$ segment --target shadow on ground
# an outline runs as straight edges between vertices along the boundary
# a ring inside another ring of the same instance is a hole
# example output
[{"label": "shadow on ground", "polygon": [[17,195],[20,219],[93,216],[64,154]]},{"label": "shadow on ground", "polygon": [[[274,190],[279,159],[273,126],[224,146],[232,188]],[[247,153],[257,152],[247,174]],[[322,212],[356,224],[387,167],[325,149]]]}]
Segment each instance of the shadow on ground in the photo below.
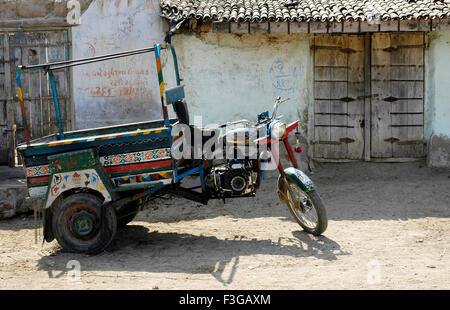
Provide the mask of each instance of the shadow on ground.
[{"label": "shadow on ground", "polygon": [[[294,231],[291,238],[280,238],[277,243],[269,240],[248,239],[243,236],[235,236],[235,238],[222,240],[212,236],[200,236],[188,234],[151,232],[143,226],[130,225],[120,230],[113,245],[104,253],[94,256],[80,254],[68,253],[58,249],[50,255],[42,257],[38,262],[38,269],[47,271],[50,277],[59,277],[64,275],[68,272],[67,263],[71,260],[80,260],[82,271],[111,271],[167,273],[211,274],[220,282],[226,285],[233,281],[234,274],[239,264],[239,259],[244,256],[259,255],[270,255],[295,258],[314,257],[321,260],[332,261],[337,259],[341,255],[346,255],[350,254],[343,251],[338,243],[324,236],[315,237],[301,231]],[[209,249],[206,253],[205,248]]]},{"label": "shadow on ground", "polygon": [[[330,220],[405,220],[413,218],[434,217],[450,217],[450,171],[446,169],[435,169],[427,168],[422,162],[404,163],[372,163],[357,162],[353,163],[320,164],[311,176],[325,204]],[[261,189],[254,198],[244,198],[228,199],[226,205],[220,200],[213,200],[206,206],[174,197],[167,199],[160,199],[150,202],[144,211],[139,214],[137,220],[153,223],[158,222],[176,222],[180,220],[194,220],[224,216],[231,216],[237,218],[282,217],[291,220],[287,207],[279,202],[276,188],[278,172],[268,172]]]}]

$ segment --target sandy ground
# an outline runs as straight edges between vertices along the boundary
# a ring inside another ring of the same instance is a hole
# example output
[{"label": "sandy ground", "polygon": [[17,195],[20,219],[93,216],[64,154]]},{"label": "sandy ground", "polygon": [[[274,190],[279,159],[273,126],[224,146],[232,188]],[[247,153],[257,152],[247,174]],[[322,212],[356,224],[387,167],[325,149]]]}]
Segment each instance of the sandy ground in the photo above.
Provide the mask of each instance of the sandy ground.
[{"label": "sandy ground", "polygon": [[[268,175],[257,198],[228,200],[226,204],[221,201],[212,201],[207,207],[176,198],[155,201],[124,229],[119,231],[114,245],[107,251],[97,256],[64,253],[55,241],[49,244],[34,244],[33,215],[0,222],[0,289],[7,289],[423,289],[450,289],[450,171],[430,169],[422,163],[388,164],[383,163],[319,164],[312,176],[327,207],[329,219],[328,229],[323,236],[314,237],[303,232],[291,218],[286,206],[279,203],[275,190],[276,174]],[[72,259],[80,262],[80,274],[73,270]]]}]

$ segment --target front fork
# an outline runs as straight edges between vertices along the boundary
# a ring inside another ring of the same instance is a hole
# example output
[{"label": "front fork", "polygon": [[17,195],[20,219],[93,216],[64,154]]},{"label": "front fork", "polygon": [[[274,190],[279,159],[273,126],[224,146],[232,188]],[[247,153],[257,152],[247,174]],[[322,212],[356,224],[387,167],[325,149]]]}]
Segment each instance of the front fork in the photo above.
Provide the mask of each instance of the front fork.
[{"label": "front fork", "polygon": [[[294,197],[289,185],[287,176],[283,167],[281,161],[277,152],[271,152],[273,158],[277,163],[277,167],[279,171],[280,175],[278,182],[278,190],[277,190],[279,198],[282,203],[288,203],[289,199],[288,194],[289,192],[289,196]],[[298,169],[298,164],[294,154],[291,146],[286,136],[282,140],[285,147],[287,151],[288,155],[293,167],[292,169]],[[303,207],[300,203],[298,207],[299,207],[302,212],[304,212]]]},{"label": "front fork", "polygon": [[[280,174],[278,181],[278,193],[280,200],[284,203],[288,203],[289,199],[288,194],[293,198],[294,196],[290,187],[289,182],[295,183],[301,190],[305,192],[309,192],[315,189],[315,187],[313,183],[305,173],[298,169],[298,164],[294,154],[286,136],[282,140],[285,146],[289,156],[289,158],[293,166],[285,169],[283,167],[281,161],[277,152],[272,152],[273,159],[277,162],[278,169]],[[304,211],[303,207],[300,201],[298,202],[298,206],[295,207],[299,208],[303,213]]]},{"label": "front fork", "polygon": [[[289,158],[294,168],[298,169],[298,164],[292,149],[291,145],[290,145],[286,135],[282,140],[285,146],[289,156]],[[277,169],[278,169],[281,176],[285,179],[285,172],[280,159],[277,152],[272,152],[272,150],[269,151],[272,155],[273,159],[277,164]],[[258,161],[258,165],[257,186],[256,184],[258,190],[259,189],[263,178],[264,172],[265,171],[261,169],[261,161]],[[272,145],[274,142],[278,144],[278,141],[272,141]]]}]

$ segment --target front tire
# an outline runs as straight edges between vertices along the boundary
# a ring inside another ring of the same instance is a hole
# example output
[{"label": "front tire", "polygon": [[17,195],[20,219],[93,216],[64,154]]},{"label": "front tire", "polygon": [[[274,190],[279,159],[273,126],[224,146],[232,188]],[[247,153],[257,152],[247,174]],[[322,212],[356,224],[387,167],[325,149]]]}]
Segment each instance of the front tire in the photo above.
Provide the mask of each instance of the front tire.
[{"label": "front tire", "polygon": [[79,193],[71,195],[63,200],[61,204],[54,212],[52,222],[52,226],[55,237],[61,246],[66,250],[72,252],[94,254],[101,252],[109,245],[114,238],[117,230],[117,220],[115,210],[111,207],[107,207],[103,206],[103,201],[98,197],[92,194],[86,193]]},{"label": "front tire", "polygon": [[285,201],[291,214],[300,226],[307,232],[317,236],[322,234],[326,230],[328,223],[327,215],[325,207],[318,193],[314,190],[305,193],[296,183],[288,179],[285,193]]}]

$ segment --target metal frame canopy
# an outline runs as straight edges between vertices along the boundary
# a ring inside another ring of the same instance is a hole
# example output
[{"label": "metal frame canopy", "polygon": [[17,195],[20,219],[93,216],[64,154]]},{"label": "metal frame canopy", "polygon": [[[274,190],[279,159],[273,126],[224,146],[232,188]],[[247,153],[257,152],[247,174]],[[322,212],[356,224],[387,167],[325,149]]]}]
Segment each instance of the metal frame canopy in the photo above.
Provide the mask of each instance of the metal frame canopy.
[{"label": "metal frame canopy", "polygon": [[166,49],[170,49],[173,57],[174,67],[177,86],[180,86],[180,80],[176,53],[174,47],[166,43],[159,44],[156,44],[152,47],[145,48],[121,52],[86,58],[49,63],[27,66],[19,65],[18,68],[16,78],[18,93],[26,142],[29,147],[30,143],[29,129],[27,121],[21,82],[21,75],[23,70],[41,70],[48,75],[51,85],[53,101],[56,113],[58,124],[58,129],[57,140],[63,140],[65,135],[63,130],[55,80],[53,70],[72,67],[124,57],[147,53],[154,52],[155,56],[159,85],[162,109],[165,126],[169,126],[170,122],[168,117],[167,104],[165,97],[164,89],[166,85],[163,76],[161,60],[161,50]]}]

